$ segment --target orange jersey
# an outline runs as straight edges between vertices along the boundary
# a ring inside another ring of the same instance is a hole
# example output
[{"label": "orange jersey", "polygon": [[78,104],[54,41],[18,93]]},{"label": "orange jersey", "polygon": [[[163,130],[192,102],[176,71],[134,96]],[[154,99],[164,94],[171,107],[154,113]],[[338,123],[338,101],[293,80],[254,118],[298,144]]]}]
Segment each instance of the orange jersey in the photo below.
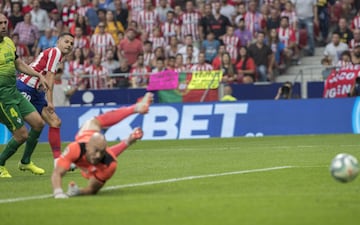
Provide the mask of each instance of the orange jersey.
[{"label": "orange jersey", "polygon": [[90,131],[85,131],[80,134],[76,136],[76,141],[69,144],[57,162],[57,166],[63,167],[67,170],[70,169],[71,163],[74,163],[77,167],[81,169],[82,176],[88,179],[94,176],[98,180],[105,183],[109,179],[110,179],[116,170],[117,164],[116,156],[111,152],[107,148],[104,158],[97,165],[93,165],[88,162],[86,158],[86,150],[85,145],[89,140],[92,134],[97,131],[92,131],[88,130]]}]

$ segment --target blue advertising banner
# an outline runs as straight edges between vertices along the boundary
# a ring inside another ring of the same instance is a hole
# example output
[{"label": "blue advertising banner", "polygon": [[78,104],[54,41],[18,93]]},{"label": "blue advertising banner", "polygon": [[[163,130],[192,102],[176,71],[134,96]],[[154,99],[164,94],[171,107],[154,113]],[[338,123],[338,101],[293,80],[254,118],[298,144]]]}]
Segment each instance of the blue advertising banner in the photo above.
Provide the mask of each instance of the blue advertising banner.
[{"label": "blue advertising banner", "polygon": [[[107,139],[113,141],[127,138],[134,127],[141,126],[144,131],[144,140],[189,139],[221,137],[254,136],[283,135],[320,134],[355,133],[360,133],[360,98],[344,98],[340,99],[277,100],[263,100],[228,102],[201,103],[187,104],[155,104],[150,108],[150,112],[145,115],[134,114],[103,132]],[[62,121],[61,137],[64,142],[72,141],[80,126],[87,120],[115,108],[116,107],[61,107],[56,109]],[[2,143],[6,143],[10,136],[9,132],[0,125],[0,135]],[[40,142],[47,142],[47,126],[40,137]]]}]

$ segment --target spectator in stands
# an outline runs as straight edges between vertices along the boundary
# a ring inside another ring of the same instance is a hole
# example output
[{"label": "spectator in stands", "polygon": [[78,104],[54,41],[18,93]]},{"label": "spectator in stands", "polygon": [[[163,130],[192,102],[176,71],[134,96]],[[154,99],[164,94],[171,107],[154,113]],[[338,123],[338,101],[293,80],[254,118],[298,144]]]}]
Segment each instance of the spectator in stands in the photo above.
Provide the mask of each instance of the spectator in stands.
[{"label": "spectator in stands", "polygon": [[231,86],[229,85],[224,85],[223,96],[220,100],[221,101],[237,101],[237,99],[232,95],[232,91],[233,91]]},{"label": "spectator in stands", "polygon": [[152,46],[153,50],[159,47],[165,48],[168,44],[165,39],[162,35],[160,28],[161,27],[154,27],[153,29],[152,36],[151,36],[147,39],[152,42]]},{"label": "spectator in stands", "polygon": [[221,64],[219,69],[222,71],[223,75],[222,79],[222,83],[228,84],[237,83],[242,83],[242,80],[238,79],[241,77],[238,77],[235,65],[232,63],[230,54],[228,52],[224,52],[222,55],[221,60]]},{"label": "spectator in stands", "polygon": [[8,18],[11,23],[14,29],[16,27],[17,23],[22,22],[24,21],[24,17],[22,13],[22,6],[21,2],[13,2],[12,5],[12,12],[10,16]]},{"label": "spectator in stands", "polygon": [[[61,16],[64,26],[70,28],[72,27],[74,22],[75,22],[75,18],[77,13],[77,9],[76,2],[75,0],[66,0],[66,1],[61,10]],[[84,34],[86,34],[85,31],[84,29]]]},{"label": "spectator in stands", "polygon": [[40,8],[40,4],[39,0],[35,0],[33,4],[33,7],[30,13],[31,13],[31,20],[32,24],[36,26],[41,34],[44,34],[46,28],[48,28],[50,24],[50,19],[49,19],[47,11]]},{"label": "spectator in stands", "polygon": [[188,46],[190,46],[191,44],[192,52],[193,52],[191,56],[197,60],[199,52],[199,49],[197,47],[193,46],[193,41],[194,43],[193,36],[189,34],[187,35],[186,35],[184,43],[184,47],[183,45],[179,50],[178,53],[182,54],[184,57],[184,61],[189,56],[188,54]]},{"label": "spectator in stands", "polygon": [[125,58],[128,60],[129,65],[131,65],[135,63],[137,59],[139,54],[143,52],[143,46],[142,42],[138,39],[135,39],[136,35],[136,31],[134,29],[130,28],[129,28],[126,33],[126,37],[122,40],[120,42],[118,48],[117,55],[118,53],[118,58],[120,61]]},{"label": "spectator in stands", "polygon": [[109,72],[106,68],[101,65],[101,58],[102,58],[100,54],[95,54],[93,58],[93,62],[92,63],[89,67],[85,68],[85,75],[90,76],[86,78],[85,77],[84,82],[87,88],[95,90],[103,89],[112,88],[113,84],[112,80],[109,76]]},{"label": "spectator in stands", "polygon": [[167,58],[167,63],[166,70],[169,70],[174,71],[175,69],[175,63],[176,59],[175,61],[175,56],[171,56]]},{"label": "spectator in stands", "polygon": [[27,46],[28,45],[23,44],[19,42],[19,34],[17,33],[13,33],[11,36],[12,39],[16,48],[16,52],[17,56],[21,59],[26,63],[28,64],[32,61],[32,57],[30,56],[30,52]]},{"label": "spectator in stands", "polygon": [[271,49],[268,45],[264,44],[265,34],[262,32],[258,32],[256,40],[256,42],[250,45],[248,49],[249,56],[253,58],[255,62],[257,68],[258,80],[261,81],[273,81],[274,77],[273,76],[273,70],[275,58],[273,53]]},{"label": "spectator in stands", "polygon": [[319,23],[320,35],[320,44],[324,46],[327,42],[329,30],[329,26],[330,19],[329,14],[330,16],[329,9],[329,5],[328,7],[329,2],[331,4],[332,1],[324,0],[317,2]]},{"label": "spectator in stands", "polygon": [[11,0],[3,0],[2,3],[1,5],[0,3],[0,9],[3,14],[8,18],[12,13],[12,4]]},{"label": "spectator in stands", "polygon": [[296,13],[294,9],[294,6],[290,0],[286,1],[284,10],[282,11],[280,15],[281,17],[285,16],[289,18],[289,27],[294,30],[298,30],[297,23],[298,17],[297,19]]},{"label": "spectator in stands", "polygon": [[339,57],[343,51],[349,50],[348,49],[348,45],[340,41],[340,34],[336,32],[333,32],[332,37],[332,42],[326,45],[324,52],[324,56],[331,60],[333,66],[337,65],[338,61],[339,61]]},{"label": "spectator in stands", "polygon": [[232,25],[235,18],[236,14],[236,9],[233,5],[229,4],[228,5],[228,0],[221,0],[220,3],[221,3],[220,14],[226,16]]},{"label": "spectator in stands", "polygon": [[355,47],[352,52],[352,56],[351,59],[353,64],[359,66],[360,64],[360,45],[359,45],[355,46]]},{"label": "spectator in stands", "polygon": [[50,13],[52,10],[57,9],[57,6],[55,2],[50,0],[42,0],[38,3],[40,3],[40,8],[45,10],[48,13]]},{"label": "spectator in stands", "polygon": [[201,52],[200,52],[198,56],[198,63],[191,66],[190,70],[193,71],[209,71],[213,70],[213,68],[211,64],[207,63],[206,64],[205,53]]},{"label": "spectator in stands", "polygon": [[234,21],[234,24],[239,24],[240,19],[244,19],[245,18],[246,10],[247,12],[246,6],[244,2],[240,2],[237,6],[237,14]]},{"label": "spectator in stands", "polygon": [[277,29],[277,32],[279,40],[283,43],[285,48],[284,55],[286,58],[285,60],[288,62],[293,59],[297,61],[298,61],[299,57],[299,52],[298,47],[296,41],[296,31],[289,27],[289,18],[285,16],[281,17],[281,23],[280,28]]},{"label": "spectator in stands", "polygon": [[212,32],[211,26],[210,26],[212,22],[213,21],[215,20],[214,16],[212,12],[212,5],[208,3],[209,4],[205,4],[204,9],[204,13],[200,20],[200,24],[199,28],[201,39],[202,40],[206,39],[207,35],[211,30]]},{"label": "spectator in stands", "polygon": [[353,32],[353,39],[350,41],[349,46],[350,50],[352,51],[356,46],[360,45],[360,29],[356,28]]},{"label": "spectator in stands", "polygon": [[137,60],[136,65],[131,68],[130,72],[130,76],[129,78],[131,87],[134,88],[144,88],[147,86],[149,77],[150,69],[150,68],[144,65],[144,58],[143,54],[139,54],[137,57]]},{"label": "spectator in stands", "polygon": [[48,48],[55,47],[57,42],[58,38],[57,36],[53,36],[53,30],[50,28],[46,28],[48,29],[45,29],[44,33],[40,38],[38,43],[37,48],[35,52],[35,56],[39,55],[42,51]]},{"label": "spectator in stands", "polygon": [[86,59],[83,53],[84,48],[74,48],[74,52],[73,53],[74,57],[69,61],[69,71],[70,77],[69,84],[73,86],[80,86],[83,80],[82,81],[81,75],[84,74],[85,74],[85,68],[89,67],[90,66],[90,62],[86,60]]},{"label": "spectator in stands", "polygon": [[240,81],[241,78],[242,82],[243,83],[252,83],[256,81],[256,66],[254,60],[248,55],[248,51],[246,47],[245,46],[241,46],[239,50],[239,59],[236,65],[236,70]]},{"label": "spectator in stands", "polygon": [[200,39],[200,31],[199,29],[201,16],[200,13],[195,10],[194,5],[192,0],[186,0],[185,5],[185,12],[180,15],[179,16],[179,22],[181,26],[181,35],[186,38],[189,34],[194,42],[195,45]]},{"label": "spectator in stands", "polygon": [[113,78],[114,82],[114,85],[112,85],[116,88],[127,88],[130,86],[129,79],[129,75],[131,67],[129,65],[127,59],[123,59],[120,63],[120,67],[115,69],[113,72],[116,76]]},{"label": "spectator in stands", "polygon": [[75,85],[73,86],[69,85],[68,81],[65,79],[63,79],[63,65],[61,62],[57,70],[54,78],[53,97],[53,103],[55,107],[64,106],[70,106],[70,99],[73,94],[79,89],[79,86]]},{"label": "spectator in stands", "polygon": [[150,66],[151,67],[152,60],[155,58],[155,54],[153,53],[152,46],[152,42],[147,40],[147,41],[144,42],[144,53],[143,51],[144,59],[144,63],[146,66]]},{"label": "spectator in stands", "polygon": [[19,42],[24,44],[27,45],[31,55],[33,56],[36,50],[36,49],[38,42],[39,37],[40,39],[40,34],[38,28],[34,25],[32,24],[31,19],[31,15],[32,14],[28,13],[24,15],[24,21],[22,22],[17,23],[17,24],[13,32],[14,33],[18,33],[20,38]]},{"label": "spectator in stands", "polygon": [[351,30],[348,27],[346,18],[343,17],[339,19],[338,26],[335,32],[339,33],[340,37],[340,41],[348,45],[353,38],[353,34]]},{"label": "spectator in stands", "polygon": [[57,9],[53,9],[48,15],[49,15],[49,24],[50,28],[54,29],[58,27],[60,25],[58,25],[59,23],[63,25],[63,23],[60,18],[59,11]]},{"label": "spectator in stands", "polygon": [[238,50],[241,45],[240,39],[235,35],[234,34],[234,27],[232,26],[228,26],[226,29],[227,31],[225,35],[223,35],[221,39],[225,46],[227,52],[230,54],[232,61],[236,61],[238,57]]},{"label": "spectator in stands", "polygon": [[355,29],[360,29],[360,10],[358,10],[356,15],[352,20],[351,24],[351,28],[354,32]]},{"label": "spectator in stands", "polygon": [[72,23],[71,24],[69,28],[69,32],[75,35],[75,31],[76,27],[80,27],[82,30],[82,34],[88,36],[92,34],[92,31],[90,25],[89,25],[85,16],[79,15],[77,14],[75,17],[75,21]]},{"label": "spectator in stands", "polygon": [[157,63],[157,59],[160,58],[165,58],[163,59],[167,58],[165,56],[165,52],[164,48],[159,46],[160,47],[157,47],[154,51],[154,56],[151,61],[150,63],[150,67],[154,68],[155,66],[156,68]]},{"label": "spectator in stands", "polygon": [[26,2],[23,2],[22,13],[24,15],[28,13],[30,13],[31,9],[32,11],[33,5],[34,0],[29,0],[25,3]]},{"label": "spectator in stands", "polygon": [[351,68],[353,64],[352,65],[351,56],[351,52],[347,50],[345,51],[343,51],[340,56],[339,60],[336,66],[336,67],[343,68]]},{"label": "spectator in stands", "polygon": [[184,64],[184,62],[183,55],[178,53],[176,56],[175,61],[175,70],[173,71],[178,72],[186,72],[187,70],[187,69]]},{"label": "spectator in stands", "polygon": [[333,67],[331,66],[331,62],[327,57],[323,57],[321,61],[321,65],[323,66],[323,69],[321,73],[322,73],[323,80],[326,80],[328,76],[332,73]]},{"label": "spectator in stands", "polygon": [[123,8],[122,5],[121,0],[114,0],[110,5],[108,9],[112,10],[115,14],[115,16],[116,20],[120,22],[123,26],[125,30],[126,29],[128,28],[128,24],[129,12],[127,8]]},{"label": "spectator in stands", "polygon": [[171,38],[170,36],[170,43],[167,47],[166,45],[165,52],[166,59],[167,58],[172,56],[176,57],[176,56],[178,52],[182,46],[182,44],[180,44],[177,37],[176,36],[172,36]]},{"label": "spectator in stands", "polygon": [[127,8],[129,11],[129,15],[128,20],[131,21],[137,21],[138,15],[145,7],[145,5],[144,0],[128,0],[127,3]]},{"label": "spectator in stands", "polygon": [[162,33],[164,38],[165,38],[166,43],[168,43],[169,45],[171,37],[180,37],[180,28],[177,23],[176,25],[174,18],[176,14],[172,11],[168,11],[167,14],[167,18],[165,22],[161,24],[161,33]]},{"label": "spectator in stands", "polygon": [[152,36],[154,28],[160,26],[159,18],[154,8],[153,7],[152,0],[145,0],[145,8],[139,12],[139,13],[136,19],[137,22],[140,30],[142,33],[146,33],[150,37]]},{"label": "spectator in stands", "polygon": [[228,26],[231,26],[231,23],[227,16],[221,14],[221,6],[220,2],[215,2],[214,5],[213,18],[214,19],[209,22],[210,29],[214,32],[215,36],[215,39],[221,40],[223,35],[227,34],[226,33],[226,30]]},{"label": "spectator in stands", "polygon": [[[118,34],[124,32],[124,28],[120,21],[116,21],[116,20],[112,11],[111,10],[107,10],[106,12],[105,19],[105,31],[111,35],[115,42],[115,46],[117,46],[119,43]],[[100,29],[99,25],[95,28],[94,34],[96,34],[100,33]],[[103,24],[101,23],[100,23],[99,24]]]},{"label": "spectator in stands", "polygon": [[314,22],[317,26],[319,23],[318,16],[317,9],[318,11],[317,5],[317,1],[315,0],[291,0],[295,7],[296,14],[298,18],[298,24],[299,28],[306,27],[307,33],[307,39],[308,49],[306,49],[308,55],[313,56],[315,52]]},{"label": "spectator in stands", "polygon": [[167,14],[168,12],[174,10],[169,6],[171,5],[168,5],[166,0],[160,0],[159,3],[160,4],[156,7],[155,11],[157,14],[159,18],[159,22],[162,24],[163,22],[164,24],[167,19]]},{"label": "spectator in stands", "polygon": [[246,28],[245,24],[245,20],[243,18],[239,20],[238,25],[238,30],[237,28],[234,32],[234,35],[238,37],[242,46],[248,46],[252,43],[251,42],[253,39],[252,33]]},{"label": "spectator in stands", "polygon": [[156,59],[156,66],[152,69],[152,73],[154,73],[161,72],[166,70],[165,63],[165,59],[161,57],[160,57]]},{"label": "spectator in stands", "polygon": [[275,100],[278,100],[283,99],[283,100],[287,99],[291,99],[292,97],[292,83],[288,81],[286,82],[279,88],[276,97],[275,95]]},{"label": "spectator in stands", "polygon": [[221,43],[220,42],[220,46],[219,47],[217,56],[213,59],[212,64],[212,65],[214,69],[215,70],[216,70],[220,69],[221,65],[222,55],[226,52],[225,47],[225,45]]},{"label": "spectator in stands", "polygon": [[[98,23],[102,22],[106,24],[106,10],[104,9],[99,9],[91,7],[91,9],[97,9],[96,12],[97,17],[98,19]],[[92,28],[94,28],[92,29],[96,28],[96,26],[94,27],[92,23],[90,23]],[[88,19],[90,18],[86,15],[86,16]]]},{"label": "spectator in stands", "polygon": [[103,67],[104,67],[108,69],[110,75],[112,74],[115,69],[120,67],[120,64],[118,60],[114,59],[114,57],[115,55],[113,50],[112,49],[108,49],[106,52],[105,60],[101,63]]},{"label": "spectator in stands", "polygon": [[82,49],[82,50],[86,56],[88,56],[90,51],[90,42],[89,37],[83,34],[83,29],[81,27],[77,27],[75,28],[74,43],[74,49],[78,48]]},{"label": "spectator in stands", "polygon": [[274,65],[274,69],[279,69],[281,73],[282,72],[290,62],[290,60],[292,56],[292,51],[286,48],[284,43],[279,40],[279,35],[277,30],[275,29],[271,29],[269,35],[267,42],[273,53],[275,58]]},{"label": "spectator in stands", "polygon": [[90,44],[90,48],[92,52],[96,55],[100,55],[102,58],[102,60],[105,59],[106,51],[109,49],[115,51],[116,48],[115,41],[110,33],[106,32],[105,29],[105,23],[101,22],[98,24],[99,32],[100,33],[94,34],[91,37]]},{"label": "spectator in stands", "polygon": [[276,29],[280,27],[280,19],[281,21],[280,13],[277,8],[271,8],[270,13],[270,15],[268,19],[267,18],[266,26],[266,30],[268,31],[275,28]]},{"label": "spectator in stands", "polygon": [[213,32],[211,30],[207,35],[206,41],[205,39],[202,43],[201,51],[202,50],[205,54],[205,59],[207,63],[212,63],[213,59],[217,56],[218,49],[220,45],[220,42],[217,40],[215,40],[215,36]]},{"label": "spectator in stands", "polygon": [[264,18],[262,16],[257,10],[257,1],[255,0],[250,0],[249,4],[248,5],[248,10],[246,14],[245,15],[245,25],[247,29],[251,32],[254,37],[256,33],[262,30],[262,29],[265,24]]}]

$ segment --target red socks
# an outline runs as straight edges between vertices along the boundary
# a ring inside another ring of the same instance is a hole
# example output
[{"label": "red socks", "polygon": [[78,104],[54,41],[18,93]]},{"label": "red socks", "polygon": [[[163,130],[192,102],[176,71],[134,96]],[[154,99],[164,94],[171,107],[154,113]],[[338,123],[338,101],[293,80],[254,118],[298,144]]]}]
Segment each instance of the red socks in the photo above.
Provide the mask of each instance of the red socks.
[{"label": "red socks", "polygon": [[135,112],[135,106],[137,105],[131,105],[133,106],[125,107],[124,107],[110,111],[96,117],[96,118],[99,122],[101,127],[104,128],[106,128],[114,125],[122,120]]},{"label": "red socks", "polygon": [[116,157],[120,155],[128,146],[129,145],[125,142],[127,141],[121,141],[121,142],[113,146],[109,147],[109,150],[114,153]]},{"label": "red socks", "polygon": [[54,159],[58,158],[61,154],[61,145],[60,132],[60,128],[50,127],[49,126],[48,139],[49,143],[51,147]]}]

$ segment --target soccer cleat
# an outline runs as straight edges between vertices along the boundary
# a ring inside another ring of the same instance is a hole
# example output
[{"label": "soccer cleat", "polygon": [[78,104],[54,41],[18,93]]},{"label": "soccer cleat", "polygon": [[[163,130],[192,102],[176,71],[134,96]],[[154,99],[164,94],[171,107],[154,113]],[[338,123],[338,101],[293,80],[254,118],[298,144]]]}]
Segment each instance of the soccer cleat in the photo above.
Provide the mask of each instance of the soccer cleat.
[{"label": "soccer cleat", "polygon": [[147,92],[142,99],[138,102],[136,104],[135,108],[135,112],[142,114],[144,114],[148,113],[150,104],[153,102],[153,93],[149,92]]},{"label": "soccer cleat", "polygon": [[143,135],[143,132],[141,128],[140,127],[136,127],[130,135],[128,139],[128,143],[131,144],[135,142],[140,139],[142,139]]},{"label": "soccer cleat", "polygon": [[45,173],[45,170],[36,166],[33,162],[31,162],[28,164],[23,164],[20,162],[18,163],[18,167],[21,171],[25,171],[28,170],[32,172],[33,174],[37,175],[41,175]]},{"label": "soccer cleat", "polygon": [[0,166],[0,178],[11,178],[12,177],[4,166]]}]

